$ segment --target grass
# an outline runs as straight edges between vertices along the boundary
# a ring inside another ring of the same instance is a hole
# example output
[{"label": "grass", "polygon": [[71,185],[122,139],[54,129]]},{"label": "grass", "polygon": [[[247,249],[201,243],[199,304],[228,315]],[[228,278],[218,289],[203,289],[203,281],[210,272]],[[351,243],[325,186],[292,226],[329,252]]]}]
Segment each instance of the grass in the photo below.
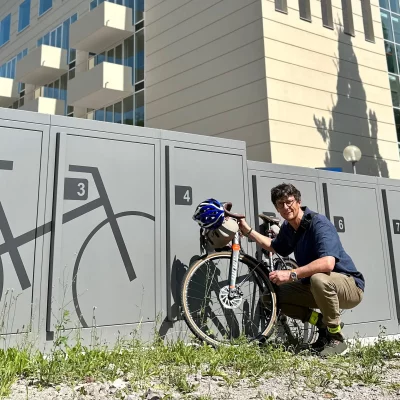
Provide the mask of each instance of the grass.
[{"label": "grass", "polygon": [[[93,342],[88,346],[84,346],[79,335],[72,341],[67,337],[65,327],[68,317],[66,312],[62,323],[58,325],[52,351],[45,354],[39,351],[27,342],[18,347],[0,350],[0,398],[8,395],[12,384],[20,378],[40,388],[52,386],[56,388],[62,384],[75,385],[86,382],[113,381],[122,377],[129,380],[131,390],[144,391],[151,387],[157,387],[167,393],[176,392],[186,395],[188,399],[209,400],[209,396],[193,396],[199,382],[187,377],[199,375],[204,376],[220,377],[222,384],[232,388],[242,379],[247,379],[256,386],[261,378],[285,376],[293,377],[295,382],[301,378],[310,390],[322,393],[328,393],[333,389],[358,383],[380,385],[388,360],[399,359],[400,347],[400,340],[389,341],[382,332],[375,344],[363,347],[357,339],[346,356],[338,356],[325,359],[289,352],[284,347],[271,345],[260,347],[243,342],[238,346],[213,348],[205,344],[195,343],[188,345],[182,341],[168,342],[156,336],[151,343],[144,343],[134,335],[131,339],[118,341],[111,349]],[[397,384],[390,386],[389,390],[394,390],[398,388]],[[267,395],[266,399],[273,398]]]}]

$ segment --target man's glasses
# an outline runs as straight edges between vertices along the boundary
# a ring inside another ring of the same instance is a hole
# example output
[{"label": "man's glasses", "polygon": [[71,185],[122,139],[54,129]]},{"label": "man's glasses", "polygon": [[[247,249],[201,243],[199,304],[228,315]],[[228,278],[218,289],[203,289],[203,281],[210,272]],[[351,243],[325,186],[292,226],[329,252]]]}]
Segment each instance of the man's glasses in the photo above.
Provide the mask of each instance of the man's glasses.
[{"label": "man's glasses", "polygon": [[293,199],[288,199],[284,201],[278,201],[276,204],[276,208],[279,209],[284,209],[285,204],[289,209],[292,206],[295,201],[294,197]]}]

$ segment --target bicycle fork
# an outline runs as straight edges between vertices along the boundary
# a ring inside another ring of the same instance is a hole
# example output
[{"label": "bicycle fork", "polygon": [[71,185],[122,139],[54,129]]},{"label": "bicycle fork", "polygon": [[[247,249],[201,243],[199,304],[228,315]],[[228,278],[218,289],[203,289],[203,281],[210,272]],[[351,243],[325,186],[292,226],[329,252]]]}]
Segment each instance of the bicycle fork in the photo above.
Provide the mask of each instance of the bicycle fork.
[{"label": "bicycle fork", "polygon": [[239,233],[236,233],[232,244],[232,255],[230,260],[229,277],[229,298],[231,299],[235,296],[237,291],[236,287],[236,283],[238,264],[240,252]]}]

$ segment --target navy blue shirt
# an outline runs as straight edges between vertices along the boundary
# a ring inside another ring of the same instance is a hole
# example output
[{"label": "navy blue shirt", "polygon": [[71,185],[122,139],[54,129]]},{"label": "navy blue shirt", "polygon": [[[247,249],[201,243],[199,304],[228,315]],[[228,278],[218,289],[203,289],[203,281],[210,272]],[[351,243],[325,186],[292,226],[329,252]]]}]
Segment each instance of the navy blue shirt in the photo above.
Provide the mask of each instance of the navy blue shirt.
[{"label": "navy blue shirt", "polygon": [[[320,214],[314,213],[306,207],[302,207],[304,214],[301,224],[297,232],[294,229],[286,220],[282,225],[280,231],[276,238],[272,242],[272,247],[277,253],[284,257],[288,256],[293,252],[299,266],[304,266],[320,258],[327,256],[331,256],[335,258],[335,264],[333,272],[341,273],[353,277],[358,287],[364,290],[365,282],[363,275],[357,270],[351,258],[345,251],[341,243],[335,227],[326,217]],[[300,280],[304,283],[309,283],[310,278],[304,278]]]}]

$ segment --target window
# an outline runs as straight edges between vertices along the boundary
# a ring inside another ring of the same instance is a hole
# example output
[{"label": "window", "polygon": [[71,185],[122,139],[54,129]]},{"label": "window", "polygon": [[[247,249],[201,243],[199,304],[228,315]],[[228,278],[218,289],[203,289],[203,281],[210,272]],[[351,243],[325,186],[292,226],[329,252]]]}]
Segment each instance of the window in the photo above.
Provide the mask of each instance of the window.
[{"label": "window", "polygon": [[144,30],[142,30],[136,33],[135,59],[135,82],[140,82],[138,81],[144,80],[144,64],[145,60],[144,49]]},{"label": "window", "polygon": [[[139,21],[143,20],[144,16],[144,0],[135,0],[134,10],[135,14],[135,23],[139,22]],[[286,0],[285,1],[286,3]]]},{"label": "window", "polygon": [[25,49],[24,50],[17,55],[17,56],[0,66],[0,77],[2,77],[14,79],[15,77],[16,69],[16,65],[18,61],[27,55],[28,51],[29,50]]},{"label": "window", "polygon": [[400,141],[400,110],[398,109],[394,109],[394,116],[396,128],[398,141]]},{"label": "window", "polygon": [[372,15],[370,0],[361,0],[362,15],[363,21],[365,39],[368,41],[375,42],[374,33]]},{"label": "window", "polygon": [[396,76],[389,75],[389,80],[393,106],[398,107],[400,107],[400,91],[399,78]]},{"label": "window", "polygon": [[129,125],[134,125],[133,106],[133,96],[126,97],[128,98],[123,99],[123,123]]},{"label": "window", "polygon": [[26,28],[30,23],[30,16],[31,0],[25,0],[20,4],[19,9],[18,31],[19,32],[20,32]]},{"label": "window", "polygon": [[398,17],[393,14],[391,15],[392,21],[393,31],[394,37],[394,41],[398,43],[400,43],[400,18]]},{"label": "window", "polygon": [[380,7],[387,9],[389,9],[389,7],[388,0],[379,0],[379,3]]},{"label": "window", "polygon": [[311,22],[311,17],[310,0],[299,0],[299,8],[300,18],[307,21]]},{"label": "window", "polygon": [[282,12],[287,14],[288,13],[287,4],[287,0],[275,0],[275,10],[278,11]]},{"label": "window", "polygon": [[398,73],[398,71],[395,52],[395,45],[389,42],[385,41],[384,43],[385,47],[385,51],[386,55],[388,72],[394,73]]},{"label": "window", "polygon": [[333,29],[333,22],[332,9],[332,5],[331,0],[321,0],[321,10],[322,16],[323,26],[328,28]]},{"label": "window", "polygon": [[352,36],[355,36],[353,19],[352,7],[351,0],[342,0],[342,5],[343,21],[344,33],[348,34]]},{"label": "window", "polygon": [[0,22],[0,47],[2,46],[10,40],[11,17],[11,14],[9,14],[1,21]]},{"label": "window", "polygon": [[381,10],[380,15],[381,13],[381,18],[383,31],[384,39],[386,39],[392,41],[393,41],[393,35],[390,18],[389,17],[389,13]]},{"label": "window", "polygon": [[140,92],[135,93],[135,125],[144,127],[144,91],[140,91]]},{"label": "window", "polygon": [[39,0],[39,16],[40,16],[50,9],[52,8],[52,0]]},{"label": "window", "polygon": [[400,13],[399,0],[390,0],[390,3],[391,11],[396,13]]}]

